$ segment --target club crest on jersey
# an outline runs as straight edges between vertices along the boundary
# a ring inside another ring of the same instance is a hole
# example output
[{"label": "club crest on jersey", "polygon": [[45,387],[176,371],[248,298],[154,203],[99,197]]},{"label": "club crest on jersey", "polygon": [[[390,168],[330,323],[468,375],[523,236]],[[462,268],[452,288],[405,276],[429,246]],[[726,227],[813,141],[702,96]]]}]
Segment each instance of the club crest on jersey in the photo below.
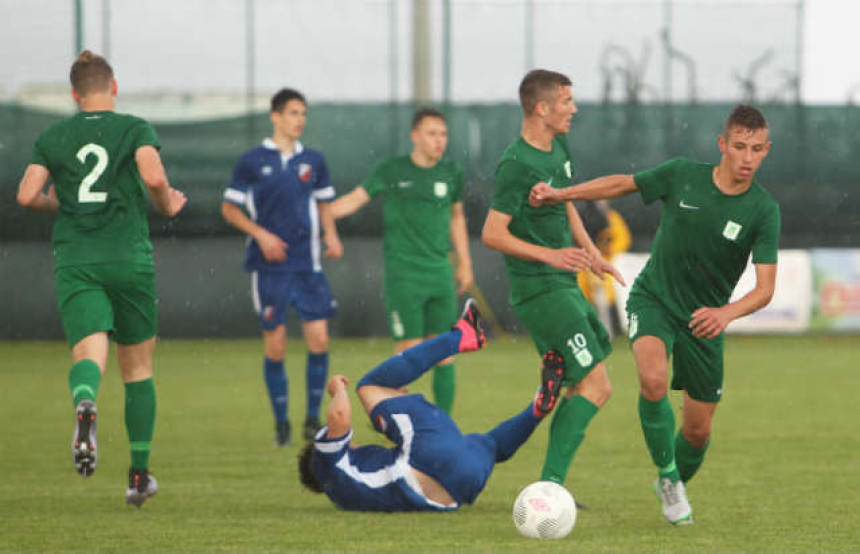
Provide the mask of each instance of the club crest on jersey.
[{"label": "club crest on jersey", "polygon": [[306,182],[310,181],[312,174],[312,165],[303,163],[298,165],[298,175],[301,181]]},{"label": "club crest on jersey", "polygon": [[447,183],[443,182],[435,182],[434,185],[434,193],[437,197],[442,198],[446,196],[448,189]]},{"label": "club crest on jersey", "polygon": [[739,234],[742,229],[741,225],[733,221],[729,220],[726,225],[722,233],[725,238],[732,241],[736,240]]},{"label": "club crest on jersey", "polygon": [[564,165],[566,174],[568,178],[571,178],[572,176],[571,161],[569,160],[567,161],[566,161]]}]

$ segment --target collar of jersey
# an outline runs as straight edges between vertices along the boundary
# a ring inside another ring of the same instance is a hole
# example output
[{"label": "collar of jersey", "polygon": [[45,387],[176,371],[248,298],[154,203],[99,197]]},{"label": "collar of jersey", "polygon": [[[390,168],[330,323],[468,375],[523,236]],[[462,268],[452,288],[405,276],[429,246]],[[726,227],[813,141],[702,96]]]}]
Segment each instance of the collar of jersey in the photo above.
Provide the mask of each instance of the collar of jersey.
[{"label": "collar of jersey", "polygon": [[[277,145],[272,139],[267,137],[263,140],[262,145],[264,147],[271,150],[280,151],[280,149]],[[294,151],[291,157],[299,154],[303,152],[304,148],[302,144],[298,141],[296,141]]]}]

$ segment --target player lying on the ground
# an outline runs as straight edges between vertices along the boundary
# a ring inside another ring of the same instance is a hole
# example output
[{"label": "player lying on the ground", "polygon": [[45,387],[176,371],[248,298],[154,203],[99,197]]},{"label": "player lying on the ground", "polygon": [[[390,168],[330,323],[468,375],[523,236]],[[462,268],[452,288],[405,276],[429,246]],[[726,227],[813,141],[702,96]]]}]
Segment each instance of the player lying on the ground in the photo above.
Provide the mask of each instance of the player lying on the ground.
[{"label": "player lying on the ground", "polygon": [[346,376],[333,375],[326,386],[331,399],[327,414],[327,424],[305,448],[298,459],[301,483],[314,492],[324,492],[340,509],[360,511],[449,511],[474,502],[489,478],[496,463],[509,459],[528,438],[556,403],[563,374],[563,362],[556,352],[548,352],[543,364],[540,389],[534,401],[519,414],[503,422],[487,433],[463,434],[447,413],[430,403],[421,394],[408,394],[403,387],[416,379],[446,357],[483,348],[485,338],[474,299],[466,302],[462,316],[453,329],[390,358],[362,377],[357,386],[357,393],[376,430],[386,435],[396,446],[388,449],[378,445],[356,446],[352,444],[351,411]]}]

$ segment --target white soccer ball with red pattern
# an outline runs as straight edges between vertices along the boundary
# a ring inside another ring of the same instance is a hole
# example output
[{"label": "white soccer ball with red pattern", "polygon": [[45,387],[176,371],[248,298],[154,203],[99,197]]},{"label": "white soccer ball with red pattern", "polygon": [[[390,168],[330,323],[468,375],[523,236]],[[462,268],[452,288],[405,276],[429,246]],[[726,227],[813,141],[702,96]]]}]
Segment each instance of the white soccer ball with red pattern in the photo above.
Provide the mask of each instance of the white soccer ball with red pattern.
[{"label": "white soccer ball with red pattern", "polygon": [[544,538],[559,539],[568,535],[574,527],[577,513],[575,501],[571,494],[562,486],[556,483],[548,481],[539,481],[529,485],[522,490],[513,505],[513,521],[518,531],[524,536],[530,538]]}]

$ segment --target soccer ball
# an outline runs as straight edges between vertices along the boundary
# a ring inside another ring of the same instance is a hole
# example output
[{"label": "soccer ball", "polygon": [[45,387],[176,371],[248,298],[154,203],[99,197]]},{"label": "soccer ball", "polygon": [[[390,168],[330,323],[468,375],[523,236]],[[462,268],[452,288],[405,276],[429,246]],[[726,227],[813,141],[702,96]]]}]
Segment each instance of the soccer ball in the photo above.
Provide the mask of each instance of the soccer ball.
[{"label": "soccer ball", "polygon": [[574,527],[577,513],[575,501],[570,493],[561,485],[548,481],[539,481],[529,485],[522,490],[515,501],[513,507],[513,521],[518,531],[524,536],[530,538],[545,538],[560,539],[568,535]]}]

